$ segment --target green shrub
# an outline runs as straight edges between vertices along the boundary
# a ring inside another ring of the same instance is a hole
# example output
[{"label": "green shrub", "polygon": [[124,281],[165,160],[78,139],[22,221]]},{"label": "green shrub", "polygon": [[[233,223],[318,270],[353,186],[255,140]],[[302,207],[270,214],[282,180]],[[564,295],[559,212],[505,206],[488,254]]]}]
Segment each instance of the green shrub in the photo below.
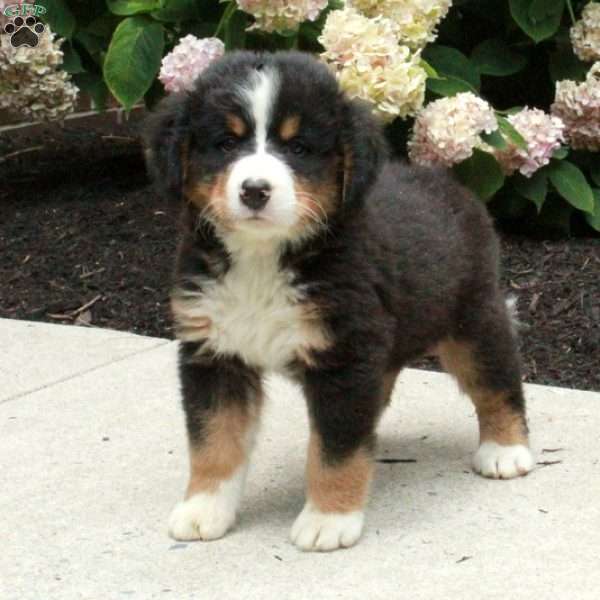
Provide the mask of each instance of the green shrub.
[{"label": "green shrub", "polygon": [[[536,219],[539,223],[568,230],[573,216],[600,232],[600,154],[585,148],[575,150],[567,145],[557,148],[550,162],[527,177],[518,172],[507,175],[495,157],[507,147],[528,149],[526,141],[509,122],[510,116],[523,107],[538,108],[548,112],[555,98],[556,82],[561,80],[584,81],[592,63],[580,60],[573,51],[570,30],[588,2],[573,0],[456,0],[439,27],[436,41],[423,48],[421,64],[428,76],[424,101],[426,106],[437,99],[469,91],[486,100],[496,111],[498,129],[482,136],[485,146],[478,147],[471,156],[455,167],[458,176],[484,200],[497,215],[518,219]],[[79,88],[90,94],[98,108],[104,107],[110,94],[128,109],[142,100],[152,106],[165,92],[157,77],[163,56],[172,51],[182,37],[191,34],[200,38],[218,36],[228,51],[239,48],[270,50],[295,48],[312,52],[323,52],[319,39],[329,12],[342,6],[342,1],[332,1],[316,20],[303,22],[296,31],[290,30],[266,32],[251,27],[253,17],[240,10],[235,1],[196,0],[48,0],[39,2],[48,8],[45,18],[53,30],[64,38],[64,69],[70,73]],[[387,126],[389,137],[398,154],[407,155],[414,117],[396,119]]]}]

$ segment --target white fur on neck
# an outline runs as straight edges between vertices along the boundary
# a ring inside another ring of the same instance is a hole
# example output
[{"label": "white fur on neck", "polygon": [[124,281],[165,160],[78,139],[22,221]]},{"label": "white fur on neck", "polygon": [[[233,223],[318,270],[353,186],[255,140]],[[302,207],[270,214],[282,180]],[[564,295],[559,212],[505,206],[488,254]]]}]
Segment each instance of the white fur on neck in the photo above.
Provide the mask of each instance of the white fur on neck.
[{"label": "white fur on neck", "polygon": [[239,355],[247,364],[269,370],[281,371],[300,354],[306,356],[306,351],[313,347],[323,347],[326,338],[318,325],[311,326],[307,321],[301,305],[302,295],[296,286],[292,286],[293,273],[280,268],[281,244],[271,239],[261,239],[242,232],[226,235],[224,240],[231,257],[231,269],[221,278],[204,282],[200,292],[185,292],[174,309],[176,319],[181,323],[209,323],[195,330],[189,326],[180,339],[191,342],[202,341],[201,353],[211,352],[220,355]]}]

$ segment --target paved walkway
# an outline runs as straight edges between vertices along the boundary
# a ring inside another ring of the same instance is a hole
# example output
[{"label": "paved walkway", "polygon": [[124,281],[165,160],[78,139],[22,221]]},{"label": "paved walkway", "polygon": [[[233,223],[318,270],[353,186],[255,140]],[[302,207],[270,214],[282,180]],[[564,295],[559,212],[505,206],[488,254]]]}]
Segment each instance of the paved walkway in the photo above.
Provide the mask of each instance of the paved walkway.
[{"label": "paved walkway", "polygon": [[471,406],[447,376],[408,369],[398,382],[394,401],[381,426],[378,457],[414,459],[415,463],[379,464],[363,539],[356,548],[328,554],[301,554],[288,540],[289,527],[303,503],[303,474],[307,428],[304,405],[299,391],[281,378],[272,379],[265,418],[238,526],[223,540],[207,543],[177,543],[166,537],[166,518],[186,485],[186,445],[175,370],[176,343],[111,331],[0,320],[0,599],[5,600],[219,599],[460,599],[600,599],[600,394],[528,385],[532,440],[540,466],[521,480],[491,481],[473,475],[468,467],[476,442],[476,421]]}]

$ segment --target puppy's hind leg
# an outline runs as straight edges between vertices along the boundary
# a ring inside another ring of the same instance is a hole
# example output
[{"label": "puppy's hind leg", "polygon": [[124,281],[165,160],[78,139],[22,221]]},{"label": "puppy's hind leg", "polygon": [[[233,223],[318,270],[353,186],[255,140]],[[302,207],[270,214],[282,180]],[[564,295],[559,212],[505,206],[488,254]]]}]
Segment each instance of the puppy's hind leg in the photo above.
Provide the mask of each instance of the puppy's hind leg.
[{"label": "puppy's hind leg", "polygon": [[479,422],[480,446],[474,457],[473,464],[475,471],[486,477],[506,479],[527,474],[535,465],[528,443],[528,435],[519,356],[512,328],[505,304],[500,298],[496,298],[479,311],[474,308],[467,320],[461,321],[460,333],[442,342],[438,348],[441,361],[445,369],[456,377],[460,386],[471,398],[475,406]]}]

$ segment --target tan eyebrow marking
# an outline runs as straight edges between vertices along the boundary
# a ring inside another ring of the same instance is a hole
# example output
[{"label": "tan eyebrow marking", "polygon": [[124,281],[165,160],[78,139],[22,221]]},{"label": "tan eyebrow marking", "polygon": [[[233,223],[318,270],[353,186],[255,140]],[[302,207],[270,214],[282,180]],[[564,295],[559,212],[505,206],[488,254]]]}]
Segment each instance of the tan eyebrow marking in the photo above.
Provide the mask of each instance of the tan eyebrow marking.
[{"label": "tan eyebrow marking", "polygon": [[241,137],[245,135],[247,131],[247,127],[244,121],[238,116],[232,113],[228,113],[226,116],[226,123],[228,127],[236,136]]},{"label": "tan eyebrow marking", "polygon": [[293,115],[285,118],[280,127],[279,134],[283,141],[287,141],[291,139],[296,136],[299,130],[300,124],[300,115]]}]

